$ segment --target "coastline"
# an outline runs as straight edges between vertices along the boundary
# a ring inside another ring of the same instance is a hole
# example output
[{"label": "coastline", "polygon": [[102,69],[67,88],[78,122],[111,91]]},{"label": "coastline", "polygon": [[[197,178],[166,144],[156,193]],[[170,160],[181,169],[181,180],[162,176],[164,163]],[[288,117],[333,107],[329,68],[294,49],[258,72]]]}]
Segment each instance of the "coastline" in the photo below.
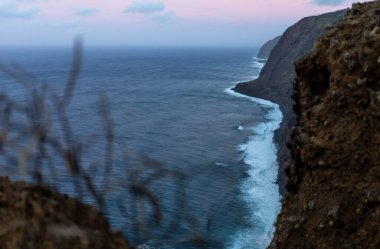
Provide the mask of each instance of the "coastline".
[{"label": "coastline", "polygon": [[252,97],[236,92],[230,87],[225,90],[225,92],[236,97],[245,98],[256,103],[259,107],[263,108],[267,112],[265,116],[266,121],[256,126],[250,128],[253,133],[249,138],[247,143],[240,145],[239,149],[242,151],[244,162],[251,167],[247,172],[249,176],[242,184],[241,189],[243,197],[247,204],[251,209],[251,221],[256,227],[252,230],[241,231],[234,235],[234,238],[229,248],[233,249],[244,248],[244,245],[250,244],[255,248],[266,248],[270,243],[274,235],[275,229],[275,222],[280,211],[281,207],[281,196],[279,186],[277,182],[279,171],[279,166],[277,154],[278,150],[277,143],[274,139],[276,130],[280,129],[280,124],[283,118],[283,114],[280,110],[279,105],[267,100]]},{"label": "coastline", "polygon": [[297,122],[297,118],[293,109],[294,103],[292,96],[293,94],[293,85],[296,75],[294,63],[307,54],[313,46],[315,42],[326,30],[343,17],[346,13],[348,9],[344,9],[333,12],[303,18],[287,29],[269,54],[268,60],[262,69],[259,77],[256,79],[239,83],[233,89],[240,93],[271,101],[279,105],[284,117],[281,127],[275,132],[275,139],[279,145],[278,156],[280,165],[278,182],[282,195],[288,191],[288,184],[287,169],[291,161],[291,155],[287,145],[289,141],[290,143],[292,130]]},{"label": "coastline", "polygon": [[[376,249],[380,248],[380,166],[380,149],[380,90],[379,86],[380,70],[380,1],[353,4],[344,17],[321,36],[306,55],[294,65],[297,73],[294,83],[294,109],[298,122],[292,131],[290,149],[292,156],[291,164],[287,171],[289,176],[288,193],[284,199],[281,213],[276,223],[277,231],[269,249],[308,248],[357,248]],[[366,56],[361,56],[364,50]]]}]

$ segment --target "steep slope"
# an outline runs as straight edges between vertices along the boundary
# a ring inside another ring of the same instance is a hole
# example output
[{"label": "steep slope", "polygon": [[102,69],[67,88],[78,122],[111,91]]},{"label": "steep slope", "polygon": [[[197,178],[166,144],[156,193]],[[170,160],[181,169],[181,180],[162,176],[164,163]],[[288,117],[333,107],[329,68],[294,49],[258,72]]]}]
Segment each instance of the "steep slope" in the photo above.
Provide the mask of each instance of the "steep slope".
[{"label": "steep slope", "polygon": [[48,249],[127,249],[131,248],[126,240],[118,232],[111,230],[105,218],[94,208],[88,205],[82,204],[72,198],[55,193],[49,189],[44,187],[34,186],[21,182],[12,183],[8,178],[0,177],[0,249],[7,249],[29,248]]},{"label": "steep slope", "polygon": [[277,44],[273,49],[266,64],[262,70],[259,78],[253,81],[241,83],[237,84],[234,90],[240,93],[269,100],[276,103],[280,104],[282,111],[292,108],[291,96],[293,91],[293,83],[295,76],[294,62],[309,52],[316,40],[324,31],[345,15],[346,10],[342,10],[336,12],[324,14],[319,16],[313,16],[304,18],[286,30]]},{"label": "steep slope", "polygon": [[261,47],[258,53],[257,57],[260,59],[268,59],[269,55],[272,50],[277,44],[279,41],[281,37],[282,36],[278,36],[273,39],[268,41],[262,46]]},{"label": "steep slope", "polygon": [[355,4],[348,14],[332,29],[325,33],[310,53],[296,65],[297,75],[295,90],[296,111],[298,116],[298,124],[293,134],[292,156],[293,160],[289,172],[290,179],[289,192],[284,202],[283,209],[277,221],[277,231],[271,248],[367,248],[380,248],[380,1],[363,4]]},{"label": "steep slope", "polygon": [[282,192],[284,192],[284,187],[286,182],[286,178],[282,173],[285,166],[290,164],[290,156],[285,144],[290,138],[290,132],[295,122],[295,116],[292,109],[293,105],[293,101],[291,97],[293,93],[293,84],[295,76],[294,62],[302,57],[310,50],[317,39],[324,31],[338,20],[344,16],[347,10],[343,10],[335,12],[329,13],[318,16],[313,16],[304,18],[286,30],[277,44],[273,49],[266,64],[262,70],[259,78],[253,81],[237,84],[234,90],[240,93],[272,101],[280,105],[280,108],[284,115],[284,118],[281,127],[276,134],[276,139],[279,143],[279,150],[278,155],[280,166],[279,184]]}]

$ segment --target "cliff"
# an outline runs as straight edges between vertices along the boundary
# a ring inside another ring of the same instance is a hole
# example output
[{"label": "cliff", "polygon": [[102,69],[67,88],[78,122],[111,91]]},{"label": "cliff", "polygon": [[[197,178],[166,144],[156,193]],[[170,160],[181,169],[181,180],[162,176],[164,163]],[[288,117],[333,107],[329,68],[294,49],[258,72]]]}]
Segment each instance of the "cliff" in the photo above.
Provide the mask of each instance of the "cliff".
[{"label": "cliff", "polygon": [[291,100],[291,96],[293,92],[293,83],[295,76],[294,62],[309,52],[316,40],[326,29],[334,24],[338,20],[344,16],[347,10],[342,10],[336,12],[324,14],[319,16],[313,16],[304,18],[286,30],[272,51],[265,66],[263,68],[258,79],[251,81],[237,84],[233,90],[243,94],[269,100],[276,103],[280,104],[282,110],[286,112],[288,109],[292,109],[293,102]]},{"label": "cliff", "polygon": [[295,108],[298,119],[296,128],[292,136],[292,162],[288,172],[290,177],[289,192],[283,203],[283,209],[277,221],[277,232],[270,248],[353,248],[380,248],[380,97],[380,1],[376,1],[364,4],[355,4],[345,17],[321,37],[309,54],[298,62],[296,66],[297,76],[295,86]]},{"label": "cliff", "polygon": [[286,30],[270,54],[269,58],[258,79],[248,82],[240,83],[235,86],[234,90],[240,93],[272,101],[280,105],[280,108],[283,113],[284,117],[281,127],[277,132],[275,138],[279,144],[278,156],[280,164],[279,184],[280,188],[283,193],[286,182],[286,178],[283,173],[284,169],[290,162],[290,156],[286,144],[290,137],[291,128],[295,125],[295,115],[293,111],[293,101],[291,97],[293,93],[293,83],[296,75],[294,67],[294,62],[306,54],[313,46],[318,37],[329,27],[345,15],[347,9],[335,12],[329,13],[318,16],[313,16],[304,18]]},{"label": "cliff", "polygon": [[281,37],[282,36],[277,36],[277,37],[273,39],[266,42],[260,49],[258,53],[257,58],[262,59],[268,59],[269,55],[272,50],[277,44],[279,41]]},{"label": "cliff", "polygon": [[41,186],[34,186],[21,182],[12,183],[8,178],[0,177],[0,249],[7,249],[25,248],[54,249],[58,248],[63,249],[127,249],[131,248],[121,234],[111,229],[106,220],[96,209],[88,205],[82,204],[72,198],[66,196],[60,195],[49,189]]}]

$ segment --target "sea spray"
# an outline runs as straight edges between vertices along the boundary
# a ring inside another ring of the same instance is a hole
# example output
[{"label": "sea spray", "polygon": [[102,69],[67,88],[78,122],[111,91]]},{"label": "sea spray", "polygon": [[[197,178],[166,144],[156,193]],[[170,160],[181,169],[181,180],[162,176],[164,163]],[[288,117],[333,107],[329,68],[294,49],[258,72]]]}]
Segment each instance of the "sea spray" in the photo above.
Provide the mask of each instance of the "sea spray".
[{"label": "sea spray", "polygon": [[230,88],[225,91],[234,96],[247,98],[255,103],[266,111],[265,121],[252,128],[253,135],[249,137],[248,142],[239,147],[243,154],[244,162],[251,167],[247,172],[249,176],[242,184],[241,189],[243,198],[249,206],[251,210],[251,215],[250,220],[254,229],[246,229],[234,235],[229,246],[230,249],[263,249],[267,247],[271,241],[273,237],[275,229],[274,224],[281,207],[279,188],[276,182],[278,174],[277,147],[273,140],[274,133],[280,126],[283,117],[278,105],[269,101],[252,97],[237,93]]}]

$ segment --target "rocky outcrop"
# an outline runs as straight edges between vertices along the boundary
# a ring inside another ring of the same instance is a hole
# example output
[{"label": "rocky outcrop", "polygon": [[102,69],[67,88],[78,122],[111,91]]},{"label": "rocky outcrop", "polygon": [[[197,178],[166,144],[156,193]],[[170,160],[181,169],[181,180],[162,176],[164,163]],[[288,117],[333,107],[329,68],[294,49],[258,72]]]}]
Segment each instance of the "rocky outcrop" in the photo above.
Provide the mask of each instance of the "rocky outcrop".
[{"label": "rocky outcrop", "polygon": [[311,52],[296,64],[297,75],[295,87],[295,98],[298,123],[293,134],[291,150],[293,159],[288,173],[290,178],[289,192],[284,201],[282,210],[277,222],[277,230],[271,248],[283,249],[288,248],[331,248],[354,249],[361,248],[371,249],[380,248],[380,40],[380,1],[376,1],[363,4],[355,4],[345,17],[321,37]]},{"label": "rocky outcrop", "polygon": [[29,248],[48,249],[129,249],[128,243],[119,232],[111,230],[105,218],[94,208],[88,205],[82,204],[72,198],[58,194],[47,188],[39,186],[34,186],[21,182],[12,183],[8,178],[0,177],[0,249],[7,249]]},{"label": "rocky outcrop", "polygon": [[279,41],[281,37],[282,36],[278,36],[273,39],[268,41],[262,46],[261,47],[258,53],[257,58],[262,59],[268,59],[269,55],[272,50],[277,44]]},{"label": "rocky outcrop", "polygon": [[331,26],[344,16],[347,10],[336,11],[318,16],[306,17],[286,30],[277,44],[273,49],[266,64],[262,70],[259,78],[253,81],[237,84],[233,90],[243,94],[269,100],[280,105],[280,108],[284,115],[284,119],[280,128],[277,132],[275,138],[279,145],[278,157],[280,164],[279,184],[282,192],[285,192],[284,187],[286,183],[286,178],[283,173],[284,169],[290,162],[290,156],[285,144],[290,138],[290,132],[295,123],[295,116],[292,109],[294,104],[291,97],[293,93],[293,83],[296,75],[294,67],[294,62],[302,57],[310,50],[317,39],[327,28]]}]

